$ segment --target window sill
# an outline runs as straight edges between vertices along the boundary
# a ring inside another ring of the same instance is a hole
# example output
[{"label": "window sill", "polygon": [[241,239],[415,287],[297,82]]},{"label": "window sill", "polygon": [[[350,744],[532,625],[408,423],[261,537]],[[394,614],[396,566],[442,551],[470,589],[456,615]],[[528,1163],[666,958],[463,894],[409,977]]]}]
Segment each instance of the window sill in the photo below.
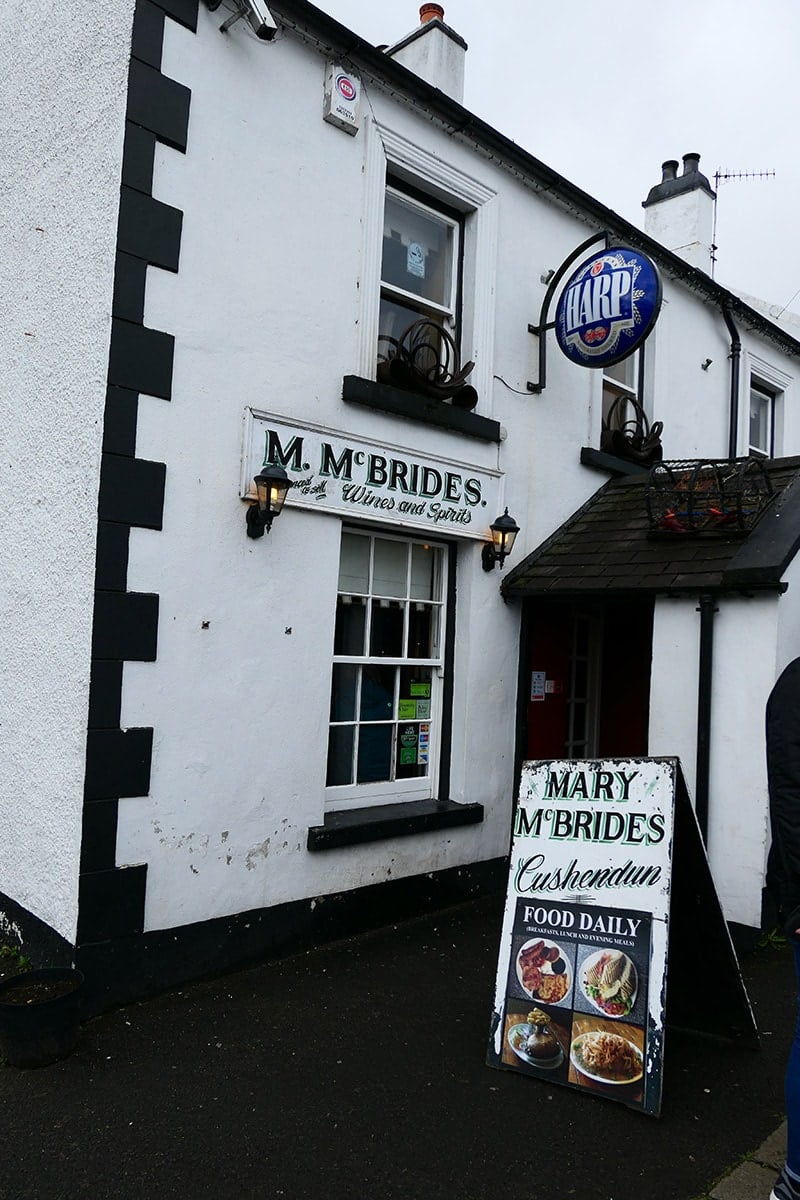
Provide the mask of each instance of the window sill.
[{"label": "window sill", "polygon": [[499,422],[426,396],[355,376],[344,376],[342,397],[345,402],[364,405],[374,410],[435,426],[460,434],[498,443],[502,440]]},{"label": "window sill", "polygon": [[588,447],[582,447],[580,453],[580,460],[581,464],[595,469],[605,471],[615,476],[649,474],[650,465],[640,464],[619,457],[615,455]]},{"label": "window sill", "polygon": [[375,841],[400,836],[408,836],[440,829],[479,823],[483,821],[484,809],[480,803],[462,804],[451,801],[422,800],[363,809],[343,810],[327,814],[323,825],[308,828],[307,847],[309,851],[320,851]]}]

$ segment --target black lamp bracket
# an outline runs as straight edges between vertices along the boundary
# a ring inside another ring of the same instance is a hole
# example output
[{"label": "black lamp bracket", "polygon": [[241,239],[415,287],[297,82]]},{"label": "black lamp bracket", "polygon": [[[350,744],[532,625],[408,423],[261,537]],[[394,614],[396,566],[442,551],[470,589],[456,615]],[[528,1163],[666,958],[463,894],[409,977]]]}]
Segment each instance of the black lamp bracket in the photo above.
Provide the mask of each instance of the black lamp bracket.
[{"label": "black lamp bracket", "polygon": [[[484,571],[492,571],[498,560],[493,543],[485,543],[482,548],[481,557],[482,565]],[[502,560],[500,564],[502,570]]]},{"label": "black lamp bracket", "polygon": [[263,536],[265,532],[269,532],[271,527],[271,521],[268,522],[260,510],[258,502],[250,504],[246,512],[246,516],[247,536],[251,538],[259,538]]},{"label": "black lamp bracket", "polygon": [[551,303],[557,289],[564,276],[576,261],[597,241],[604,241],[606,250],[610,246],[611,236],[609,230],[604,230],[583,241],[562,263],[552,276],[543,300],[538,325],[528,324],[528,333],[538,336],[539,342],[538,347],[539,369],[537,382],[527,381],[527,390],[535,394],[540,394],[546,387],[546,333],[555,327],[556,321],[547,321]]}]

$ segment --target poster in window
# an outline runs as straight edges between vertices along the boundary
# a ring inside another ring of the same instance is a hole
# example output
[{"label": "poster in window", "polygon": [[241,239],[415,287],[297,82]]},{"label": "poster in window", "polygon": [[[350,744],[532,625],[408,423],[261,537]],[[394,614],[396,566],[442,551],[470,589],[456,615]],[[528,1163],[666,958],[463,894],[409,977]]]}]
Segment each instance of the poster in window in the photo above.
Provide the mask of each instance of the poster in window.
[{"label": "poster in window", "polygon": [[417,761],[419,737],[417,724],[406,724],[398,726],[398,766],[409,766],[416,765]]}]

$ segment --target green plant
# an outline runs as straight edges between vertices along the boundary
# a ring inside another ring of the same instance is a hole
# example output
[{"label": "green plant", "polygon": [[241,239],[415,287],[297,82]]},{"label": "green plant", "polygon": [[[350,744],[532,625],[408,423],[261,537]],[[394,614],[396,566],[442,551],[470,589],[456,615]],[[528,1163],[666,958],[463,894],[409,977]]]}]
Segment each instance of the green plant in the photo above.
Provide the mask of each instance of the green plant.
[{"label": "green plant", "polygon": [[22,952],[19,948],[6,944],[0,944],[0,976],[11,974],[15,974],[27,970],[31,967],[31,960],[26,956]]},{"label": "green plant", "polygon": [[756,943],[757,949],[783,949],[787,944],[787,938],[777,927],[767,932],[763,933]]}]

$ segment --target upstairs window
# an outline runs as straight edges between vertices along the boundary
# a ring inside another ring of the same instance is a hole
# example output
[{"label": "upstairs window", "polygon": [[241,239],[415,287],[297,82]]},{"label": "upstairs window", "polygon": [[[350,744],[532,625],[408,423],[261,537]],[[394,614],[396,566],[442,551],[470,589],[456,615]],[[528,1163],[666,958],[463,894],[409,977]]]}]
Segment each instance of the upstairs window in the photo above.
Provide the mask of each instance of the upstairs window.
[{"label": "upstairs window", "polygon": [[776,394],[761,384],[752,380],[750,385],[748,451],[752,457],[771,458],[774,454]]},{"label": "upstairs window", "polygon": [[[462,222],[458,215],[392,186],[387,186],[385,201],[381,271],[378,362],[386,361],[409,326],[422,318],[434,321],[446,329],[458,344],[458,318],[462,233]],[[423,370],[427,370],[438,361],[439,345],[429,326],[416,341],[420,347],[418,365]]]},{"label": "upstairs window", "polygon": [[630,402],[638,399],[638,387],[639,365],[641,351],[638,351],[621,361],[603,368],[603,384],[602,419],[603,431],[624,431],[636,423],[636,414]]}]

